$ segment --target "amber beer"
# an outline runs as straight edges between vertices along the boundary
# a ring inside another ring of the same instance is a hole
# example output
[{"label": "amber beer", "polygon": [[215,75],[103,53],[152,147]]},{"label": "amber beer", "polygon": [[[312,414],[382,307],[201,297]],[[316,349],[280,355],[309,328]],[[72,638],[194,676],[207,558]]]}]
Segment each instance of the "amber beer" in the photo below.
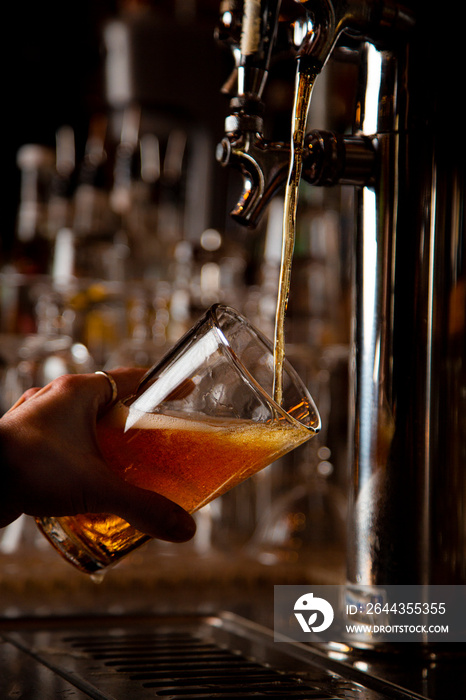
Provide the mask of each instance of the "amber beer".
[{"label": "amber beer", "polygon": [[[106,462],[117,474],[132,484],[155,491],[174,501],[192,513],[280,457],[291,448],[309,439],[308,429],[297,422],[276,421],[273,425],[241,420],[200,419],[142,412],[119,403],[99,421],[97,431],[99,447]],[[87,514],[60,518],[60,525],[70,538],[78,541],[80,548],[89,553],[89,564],[81,564],[81,568],[89,573],[105,567],[140,545],[144,536],[121,518],[111,515]],[[98,566],[91,562],[100,561]]]}]

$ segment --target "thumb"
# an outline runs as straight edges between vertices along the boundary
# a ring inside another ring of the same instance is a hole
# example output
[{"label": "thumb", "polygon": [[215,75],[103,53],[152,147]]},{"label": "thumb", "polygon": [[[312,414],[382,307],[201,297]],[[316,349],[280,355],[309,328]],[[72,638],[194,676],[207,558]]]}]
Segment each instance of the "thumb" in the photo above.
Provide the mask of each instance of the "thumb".
[{"label": "thumb", "polygon": [[176,503],[157,493],[133,485],[127,482],[123,482],[118,479],[113,482],[113,492],[108,512],[111,512],[127,521],[137,529],[145,534],[158,539],[180,543],[190,540],[194,536],[196,529],[195,522],[191,515]]}]

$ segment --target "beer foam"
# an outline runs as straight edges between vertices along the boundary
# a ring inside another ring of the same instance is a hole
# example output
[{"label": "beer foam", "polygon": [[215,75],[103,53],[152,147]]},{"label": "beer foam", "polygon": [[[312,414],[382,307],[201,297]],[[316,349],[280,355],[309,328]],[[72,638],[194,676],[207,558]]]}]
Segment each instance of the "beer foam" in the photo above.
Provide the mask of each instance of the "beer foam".
[{"label": "beer foam", "polygon": [[191,417],[167,414],[146,413],[131,406],[128,407],[118,402],[103,420],[127,432],[131,429],[183,431],[194,431],[208,433],[214,432],[231,433],[239,440],[244,437],[250,440],[258,439],[263,443],[281,443],[290,439],[290,432],[302,432],[304,440],[308,435],[307,428],[285,423],[257,423],[244,419],[205,417]]},{"label": "beer foam", "polygon": [[223,432],[233,432],[236,434],[244,432],[262,432],[265,427],[271,427],[240,419],[217,419],[213,417],[202,418],[181,416],[170,414],[145,413],[130,407],[125,422],[125,431],[131,428],[137,429],[168,430],[175,430],[207,432],[213,432],[221,430]]},{"label": "beer foam", "polygon": [[124,425],[125,432],[130,429],[159,430],[163,429],[168,430],[173,430],[206,431],[210,429],[209,423],[205,423],[198,420],[188,418],[164,414],[146,413],[132,407],[127,410],[127,414]]}]

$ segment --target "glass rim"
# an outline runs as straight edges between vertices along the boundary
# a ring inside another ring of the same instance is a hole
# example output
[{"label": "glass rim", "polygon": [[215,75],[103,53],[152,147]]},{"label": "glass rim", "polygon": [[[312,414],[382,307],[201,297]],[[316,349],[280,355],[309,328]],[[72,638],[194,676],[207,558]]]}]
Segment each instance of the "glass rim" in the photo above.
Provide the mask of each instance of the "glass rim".
[{"label": "glass rim", "polygon": [[297,386],[301,386],[305,393],[306,400],[308,399],[317,420],[317,425],[307,425],[293,416],[279,404],[275,400],[262,386],[254,377],[238,357],[233,348],[229,340],[221,328],[218,316],[219,311],[225,312],[239,321],[247,325],[269,351],[273,357],[273,346],[270,340],[243,315],[232,307],[228,305],[220,303],[215,303],[206,311],[206,316],[211,318],[212,325],[222,344],[227,350],[232,361],[245,379],[263,396],[272,404],[274,410],[301,427],[306,429],[313,434],[319,433],[321,429],[321,417],[314,400],[310,392],[296,371],[285,356],[283,364],[283,368]]}]

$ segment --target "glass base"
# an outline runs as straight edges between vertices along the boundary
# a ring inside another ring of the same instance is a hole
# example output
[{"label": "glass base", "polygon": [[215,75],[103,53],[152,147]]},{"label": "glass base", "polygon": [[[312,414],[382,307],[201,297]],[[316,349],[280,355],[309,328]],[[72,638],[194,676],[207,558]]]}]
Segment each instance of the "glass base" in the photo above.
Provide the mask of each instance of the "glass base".
[{"label": "glass base", "polygon": [[36,518],[36,522],[39,529],[63,558],[81,571],[88,574],[97,574],[108,567],[117,563],[123,558],[150,539],[150,537],[142,533],[121,518],[108,514],[87,514],[73,516]]},{"label": "glass base", "polygon": [[106,561],[99,561],[93,553],[85,548],[82,543],[75,542],[64,529],[57,518],[49,517],[43,517],[41,518],[36,518],[36,523],[39,529],[52,545],[60,554],[64,559],[73,565],[82,572],[90,575],[99,573],[104,569],[109,566],[110,562]]}]

